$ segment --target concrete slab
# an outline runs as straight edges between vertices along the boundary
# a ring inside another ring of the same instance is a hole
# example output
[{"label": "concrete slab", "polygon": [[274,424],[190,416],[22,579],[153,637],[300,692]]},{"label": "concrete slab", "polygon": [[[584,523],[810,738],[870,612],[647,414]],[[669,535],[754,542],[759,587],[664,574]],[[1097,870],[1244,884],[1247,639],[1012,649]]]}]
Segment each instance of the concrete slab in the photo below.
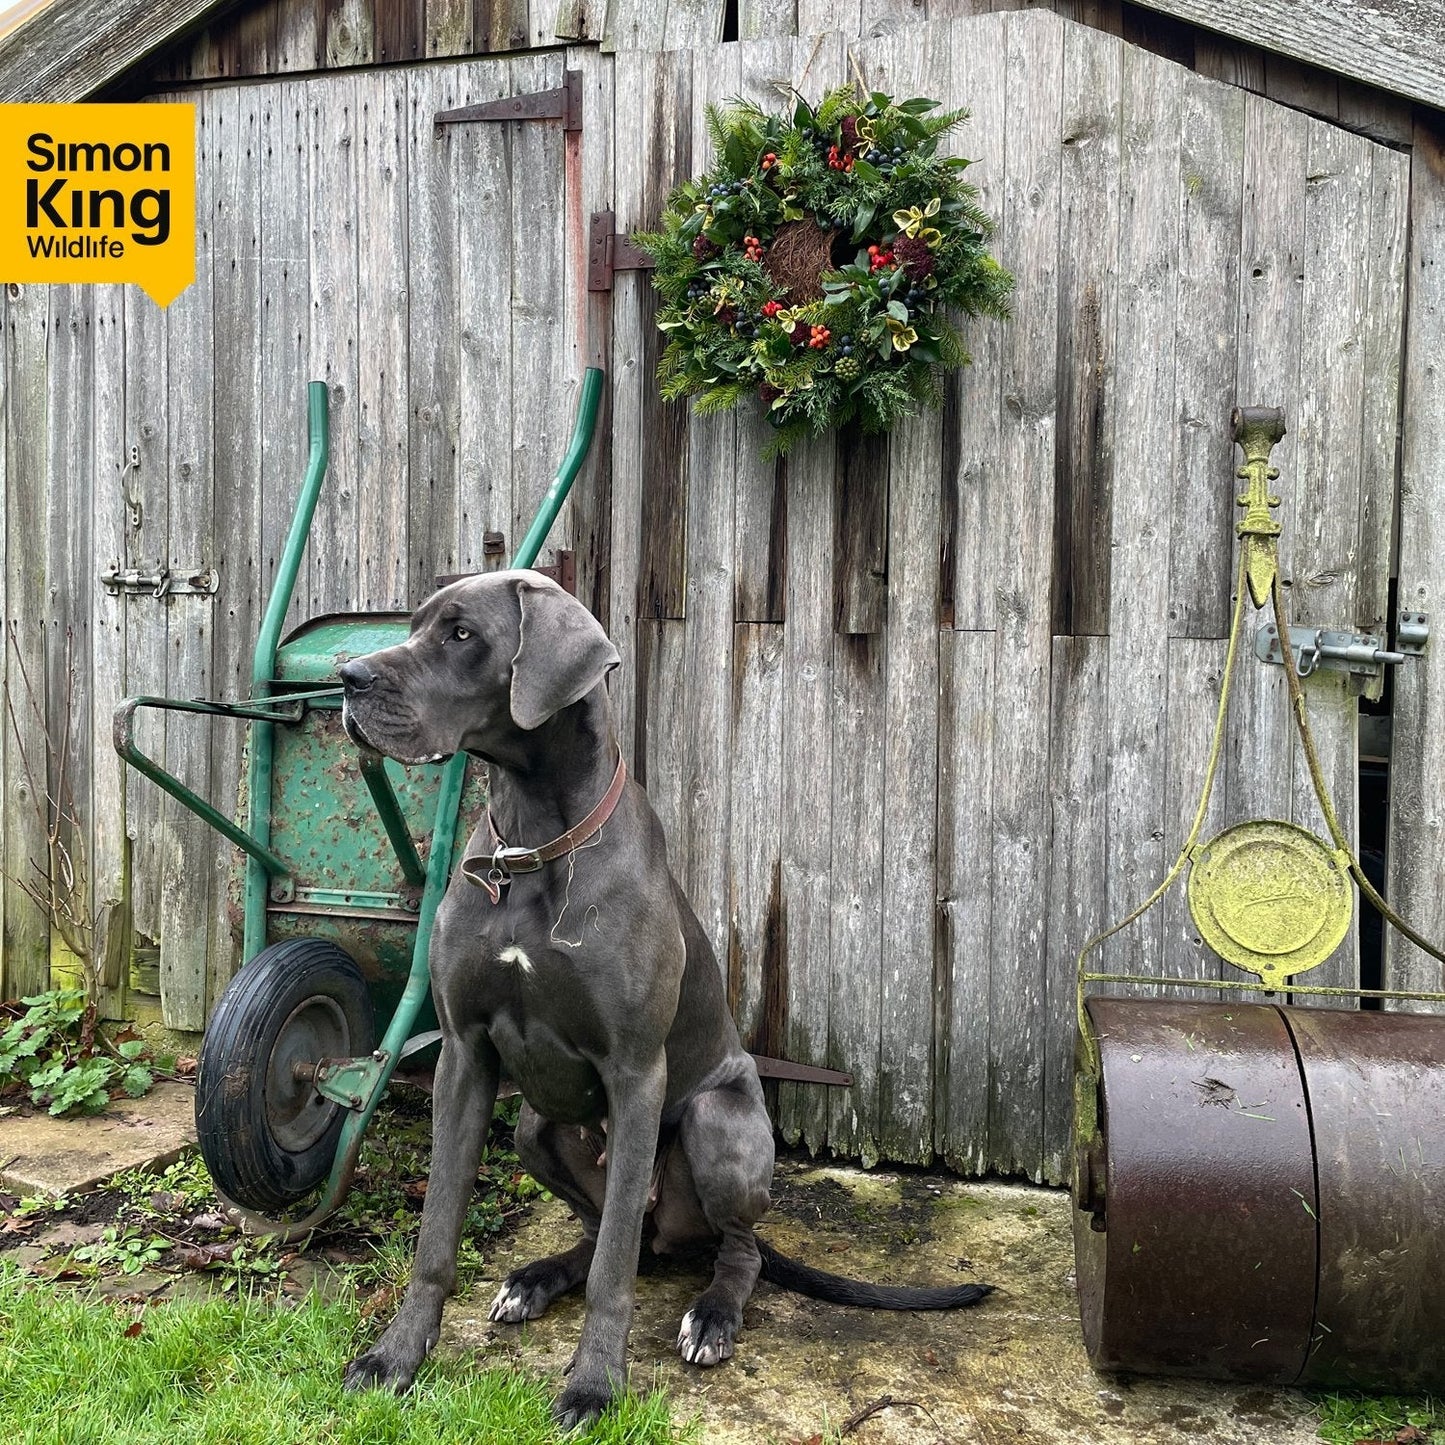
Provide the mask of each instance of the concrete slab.
[{"label": "concrete slab", "polygon": [[[1086,1363],[1073,1290],[1069,1201],[1062,1192],[1020,1186],[968,1183],[944,1175],[871,1173],[794,1161],[780,1162],[774,1208],[760,1229],[779,1249],[834,1272],[903,1284],[987,1280],[1000,1291],[976,1309],[950,1314],[887,1314],[820,1304],[761,1284],[745,1316],[746,1333],[733,1360],[712,1371],[682,1364],[673,1347],[680,1318],[706,1281],[699,1273],[675,1268],[640,1280],[631,1348],[633,1386],[666,1388],[679,1418],[700,1417],[708,1445],[807,1445],[889,1395],[895,1402],[869,1417],[848,1438],[897,1445],[966,1441],[982,1445],[1150,1445],[1192,1437],[1222,1445],[1317,1445],[1316,1419],[1305,1396],[1292,1391],[1099,1376]],[[561,1204],[545,1204],[498,1252],[491,1277],[446,1308],[441,1348],[477,1355],[478,1362],[560,1377],[578,1338],[583,1303],[577,1295],[557,1304],[544,1319],[520,1328],[489,1324],[485,1314],[499,1281],[511,1268],[572,1243],[577,1231]]]},{"label": "concrete slab", "polygon": [[141,1099],[117,1098],[100,1114],[78,1119],[55,1119],[45,1114],[0,1116],[0,1189],[23,1196],[81,1191],[103,1182],[124,1170],[141,1167],[163,1168],[196,1143],[193,1084],[163,1080]]}]

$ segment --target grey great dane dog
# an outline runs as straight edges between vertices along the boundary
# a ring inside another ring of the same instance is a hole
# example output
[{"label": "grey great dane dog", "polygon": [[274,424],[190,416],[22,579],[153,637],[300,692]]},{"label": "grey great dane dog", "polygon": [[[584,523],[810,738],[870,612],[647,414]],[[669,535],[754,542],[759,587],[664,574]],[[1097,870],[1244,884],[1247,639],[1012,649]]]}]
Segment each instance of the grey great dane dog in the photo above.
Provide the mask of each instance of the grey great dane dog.
[{"label": "grey great dane dog", "polygon": [[989,1286],[923,1289],[871,1286],[817,1271],[779,1256],[752,1229],[768,1205],[775,1146],[755,1064],[741,1046],[710,945],[669,867],[663,830],[644,792],[622,768],[604,678],[620,659],[603,630],[583,605],[541,574],[515,569],[462,580],[436,593],[414,613],[407,641],[342,665],[345,725],[353,740],[405,762],[432,761],[465,749],[489,764],[490,806],[438,911],[430,952],[432,988],[443,1037],[434,1093],[433,1162],[411,1282],[397,1316],[376,1344],[349,1364],[346,1385],[406,1390],[438,1334],[444,1298],[454,1287],[457,1246],[502,1073],[514,1080],[524,1097],[515,1146],[528,1171],[577,1213],[584,1233],[576,1246],[511,1273],[492,1304],[491,1319],[512,1324],[540,1316],[558,1296],[586,1282],[586,1319],[554,1416],[567,1429],[591,1421],[625,1383],[627,1342],[644,1228],[659,1255],[700,1246],[716,1251],[713,1279],[683,1318],[677,1345],[685,1361],[711,1366],[730,1356],[758,1275],[823,1299],[884,1308],[955,1308],[981,1300]]}]

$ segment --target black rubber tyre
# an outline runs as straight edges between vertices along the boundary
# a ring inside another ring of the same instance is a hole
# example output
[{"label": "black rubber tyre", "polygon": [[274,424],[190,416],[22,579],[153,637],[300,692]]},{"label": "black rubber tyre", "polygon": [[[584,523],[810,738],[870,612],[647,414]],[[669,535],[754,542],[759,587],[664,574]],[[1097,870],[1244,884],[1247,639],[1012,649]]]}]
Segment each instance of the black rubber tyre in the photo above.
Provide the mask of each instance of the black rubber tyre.
[{"label": "black rubber tyre", "polygon": [[317,1187],[330,1172],[345,1111],[296,1077],[295,1066],[325,1058],[363,1056],[374,1049],[373,1009],[365,980],[353,959],[334,943],[315,939],[297,939],[270,945],[248,962],[228,986],[210,1019],[197,1065],[196,1118],[201,1154],[218,1189],[232,1201],[259,1212],[285,1209]]}]

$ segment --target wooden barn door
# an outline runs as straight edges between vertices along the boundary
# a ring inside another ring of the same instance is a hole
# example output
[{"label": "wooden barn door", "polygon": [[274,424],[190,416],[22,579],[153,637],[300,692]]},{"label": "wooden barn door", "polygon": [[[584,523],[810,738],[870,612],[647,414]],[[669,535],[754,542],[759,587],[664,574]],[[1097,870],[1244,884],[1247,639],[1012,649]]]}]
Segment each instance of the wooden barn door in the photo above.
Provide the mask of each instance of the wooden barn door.
[{"label": "wooden barn door", "polygon": [[[124,297],[122,358],[125,436],[141,453],[125,484],[141,519],[117,546],[130,564],[209,567],[218,578],[216,595],[125,599],[109,645],[111,691],[238,697],[249,692],[252,647],[306,465],[306,382],[320,378],[330,387],[330,464],[287,626],[325,612],[409,610],[432,590],[434,577],[499,565],[504,558],[485,539],[497,532],[511,553],[561,460],[585,355],[582,190],[597,183],[560,119],[437,125],[440,111],[561,87],[569,57],[555,54],[388,69],[188,91],[171,97],[198,106],[200,234],[196,283],[164,313],[142,296]],[[234,852],[200,823],[133,776],[125,794],[135,930],[159,943],[162,998],[171,1025],[199,1029],[240,960],[227,906]],[[241,771],[241,726],[175,714],[149,724],[148,748],[191,786],[232,808]],[[575,55],[592,113],[612,100],[599,56]],[[592,530],[586,499],[566,509],[552,535],[553,547],[571,547],[575,525]],[[605,125],[590,165],[606,162]]]},{"label": "wooden barn door", "polygon": [[[1220,685],[1234,569],[1233,405],[1283,405],[1290,433],[1277,452],[1290,606],[1296,621],[1380,631],[1386,616],[1408,168],[1392,151],[1041,11],[910,26],[883,40],[790,39],[617,58],[616,154],[618,222],[651,225],[672,182],[709,164],[702,106],[742,94],[770,104],[788,84],[810,97],[849,80],[974,110],[954,142],[999,226],[996,253],[1018,278],[1013,319],[971,328],[974,365],[950,382],[946,408],[875,442],[828,438],[775,465],[758,462],[759,417],[693,418],[655,396],[656,336],[646,281],[619,276],[615,304],[611,621],[625,660],[616,691],[636,763],[669,830],[673,860],[715,942],[745,1036],[758,1050],[850,1071],[850,1091],[784,1084],[775,1105],[786,1136],[869,1159],[928,1160],[1061,1181],[1070,1107],[1074,955],[1085,938],[1147,897],[1176,854],[1197,797]],[[1323,827],[1287,715],[1283,672],[1245,654],[1210,828],[1258,815]],[[1107,961],[1131,973],[1218,975],[1177,896],[1115,943]],[[1310,712],[1340,817],[1355,830],[1357,696],[1336,674],[1310,680]],[[1359,977],[1355,932],[1321,974],[1335,984]]]}]

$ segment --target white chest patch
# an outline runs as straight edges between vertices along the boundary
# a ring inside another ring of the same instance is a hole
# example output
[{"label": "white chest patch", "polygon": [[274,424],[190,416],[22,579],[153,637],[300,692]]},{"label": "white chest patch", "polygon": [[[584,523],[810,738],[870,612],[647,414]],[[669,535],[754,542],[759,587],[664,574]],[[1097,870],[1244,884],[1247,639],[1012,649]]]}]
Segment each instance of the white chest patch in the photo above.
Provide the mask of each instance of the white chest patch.
[{"label": "white chest patch", "polygon": [[498,957],[498,963],[516,965],[522,973],[528,975],[532,974],[534,970],[533,962],[523,949],[515,945],[511,945],[501,951]]}]

